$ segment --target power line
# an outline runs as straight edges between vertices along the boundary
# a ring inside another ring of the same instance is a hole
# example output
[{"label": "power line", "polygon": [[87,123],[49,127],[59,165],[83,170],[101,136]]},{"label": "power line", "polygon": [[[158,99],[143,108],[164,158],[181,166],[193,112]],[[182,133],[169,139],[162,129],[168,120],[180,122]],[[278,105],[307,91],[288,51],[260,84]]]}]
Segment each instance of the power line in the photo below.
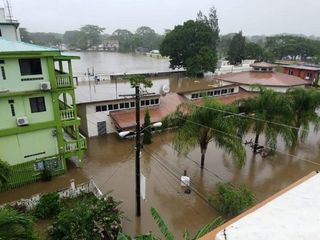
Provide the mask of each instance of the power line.
[{"label": "power line", "polygon": [[210,107],[203,106],[197,105],[193,103],[189,100],[188,99],[187,104],[200,108],[203,108],[219,112],[226,113],[230,115],[238,116],[243,118],[247,118],[253,120],[264,122],[276,125],[293,129],[298,130],[305,131],[309,131],[305,129],[301,129],[297,127],[292,126],[285,124],[280,123],[271,121],[258,118],[245,115],[242,115],[238,113],[235,113],[228,111],[223,110]]},{"label": "power line", "polygon": [[[195,122],[188,119],[182,118],[178,116],[175,116],[178,118],[185,121],[198,125],[205,128],[210,129],[217,132],[221,133],[234,138],[241,140],[242,144],[242,138],[238,136],[233,135],[225,132],[208,126],[198,123]],[[318,166],[320,166],[320,163],[315,162],[310,160],[304,159],[295,155],[289,154],[278,150],[274,148],[263,145],[262,145],[264,148],[272,150],[276,152],[278,152],[284,155],[287,155],[301,160],[307,162],[314,164]]]}]

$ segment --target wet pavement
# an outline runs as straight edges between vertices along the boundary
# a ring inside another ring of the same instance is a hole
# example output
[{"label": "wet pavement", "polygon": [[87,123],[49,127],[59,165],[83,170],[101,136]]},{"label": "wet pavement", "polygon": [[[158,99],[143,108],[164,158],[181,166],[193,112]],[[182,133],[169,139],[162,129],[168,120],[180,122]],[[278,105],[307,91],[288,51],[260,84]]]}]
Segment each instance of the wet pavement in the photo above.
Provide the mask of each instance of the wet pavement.
[{"label": "wet pavement", "polygon": [[[208,149],[205,164],[205,170],[199,168],[200,152],[198,147],[186,156],[178,156],[171,145],[175,132],[166,132],[154,135],[152,144],[144,146],[141,158],[142,172],[146,179],[146,200],[142,201],[142,215],[139,219],[135,217],[135,184],[134,180],[135,166],[134,140],[119,139],[117,135],[109,135],[89,139],[88,144],[87,158],[83,169],[72,168],[66,174],[56,177],[50,182],[38,182],[0,194],[0,204],[41,192],[47,192],[67,187],[70,179],[75,179],[77,183],[85,182],[92,176],[97,184],[104,193],[110,192],[117,199],[123,201],[122,206],[126,219],[123,223],[125,232],[131,234],[151,232],[159,233],[150,213],[150,208],[155,207],[165,220],[178,239],[180,239],[185,229],[189,229],[193,234],[203,225],[219,215],[205,200],[214,189],[215,184],[221,181],[247,185],[256,195],[258,202],[277,192],[312,171],[320,169],[320,135],[311,132],[305,143],[301,144],[294,150],[284,152],[300,157],[298,158],[279,153],[271,157],[263,158],[259,155],[253,156],[250,149],[247,145],[247,158],[245,166],[241,169],[237,168],[230,157],[212,143]],[[184,193],[180,186],[179,179],[185,169],[191,178],[193,190],[190,196]],[[279,151],[284,151],[284,147],[279,143]],[[253,137],[247,136],[247,140]]]}]

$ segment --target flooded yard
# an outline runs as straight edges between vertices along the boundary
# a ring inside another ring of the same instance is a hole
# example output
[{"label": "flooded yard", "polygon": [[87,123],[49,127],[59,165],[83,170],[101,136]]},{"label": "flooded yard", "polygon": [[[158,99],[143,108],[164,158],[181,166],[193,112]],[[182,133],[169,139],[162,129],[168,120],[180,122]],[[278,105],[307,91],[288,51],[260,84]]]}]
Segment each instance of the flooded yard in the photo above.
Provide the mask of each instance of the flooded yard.
[{"label": "flooded yard", "polygon": [[[88,145],[87,158],[83,169],[72,168],[66,174],[56,177],[50,182],[38,182],[0,194],[0,203],[14,200],[22,197],[26,197],[39,192],[46,192],[56,190],[67,186],[70,179],[75,179],[77,183],[86,182],[91,176],[104,193],[109,193],[122,202],[122,209],[126,218],[123,222],[125,232],[131,234],[145,233],[151,231],[159,233],[150,213],[150,208],[155,207],[166,221],[177,238],[181,238],[185,229],[189,229],[192,234],[203,225],[219,215],[215,210],[207,204],[206,200],[218,182],[231,182],[238,185],[244,184],[256,194],[257,200],[259,202],[312,171],[320,169],[320,136],[311,132],[305,143],[299,145],[295,150],[287,151],[279,143],[279,150],[287,154],[277,153],[271,157],[263,158],[259,155],[253,156],[250,147],[246,146],[247,154],[246,165],[241,169],[237,168],[230,157],[212,143],[208,148],[205,164],[205,169],[201,170],[199,165],[200,161],[200,152],[198,147],[186,156],[178,156],[172,146],[174,132],[166,132],[153,135],[153,144],[143,146],[141,160],[142,165],[141,170],[146,179],[146,200],[142,200],[142,215],[139,219],[135,217],[135,163],[134,140],[119,139],[117,135],[109,135],[88,139]],[[185,169],[191,178],[193,191],[188,195],[181,190],[179,179]],[[253,136],[247,136],[248,140]]]}]

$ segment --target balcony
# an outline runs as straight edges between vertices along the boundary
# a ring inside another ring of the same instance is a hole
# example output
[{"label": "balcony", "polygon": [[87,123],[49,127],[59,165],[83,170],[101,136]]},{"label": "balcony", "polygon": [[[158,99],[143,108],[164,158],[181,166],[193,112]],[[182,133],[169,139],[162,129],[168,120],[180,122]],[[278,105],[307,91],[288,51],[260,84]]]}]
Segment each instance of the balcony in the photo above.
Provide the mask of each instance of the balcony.
[{"label": "balcony", "polygon": [[72,82],[70,77],[69,74],[58,74],[56,73],[55,77],[56,79],[57,87],[60,88],[70,87],[72,86]]},{"label": "balcony", "polygon": [[74,109],[72,107],[60,100],[59,99],[60,117],[62,121],[73,120],[76,118],[75,115]]},{"label": "balcony", "polygon": [[65,136],[65,145],[64,149],[66,153],[73,152],[81,150],[85,150],[87,148],[86,139],[83,135],[80,134],[80,138],[77,140],[70,140],[72,137],[69,135],[68,134],[66,138],[66,133]]}]

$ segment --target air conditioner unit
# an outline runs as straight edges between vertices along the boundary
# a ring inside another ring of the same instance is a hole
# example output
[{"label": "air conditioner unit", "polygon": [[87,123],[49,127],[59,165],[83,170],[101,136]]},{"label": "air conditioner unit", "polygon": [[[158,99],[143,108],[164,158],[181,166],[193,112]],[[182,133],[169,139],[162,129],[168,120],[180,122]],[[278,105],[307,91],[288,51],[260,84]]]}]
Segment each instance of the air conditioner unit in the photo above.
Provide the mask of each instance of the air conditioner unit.
[{"label": "air conditioner unit", "polygon": [[41,83],[40,84],[40,89],[42,90],[46,90],[44,91],[49,90],[51,89],[51,86],[49,82],[43,82]]},{"label": "air conditioner unit", "polygon": [[16,119],[18,127],[19,126],[24,126],[29,124],[28,118],[24,116],[25,117],[19,117]]}]

